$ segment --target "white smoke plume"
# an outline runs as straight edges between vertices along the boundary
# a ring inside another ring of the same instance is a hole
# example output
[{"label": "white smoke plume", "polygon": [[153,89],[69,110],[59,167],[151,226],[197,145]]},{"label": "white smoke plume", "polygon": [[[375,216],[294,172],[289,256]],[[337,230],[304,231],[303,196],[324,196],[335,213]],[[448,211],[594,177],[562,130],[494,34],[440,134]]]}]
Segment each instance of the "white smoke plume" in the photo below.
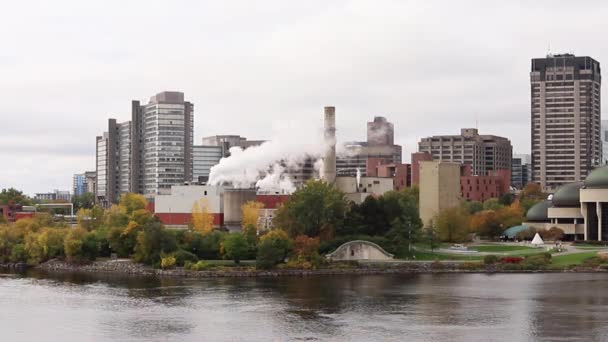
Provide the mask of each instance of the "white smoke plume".
[{"label": "white smoke plume", "polygon": [[323,127],[307,129],[305,124],[292,124],[285,126],[277,126],[273,131],[271,138],[266,142],[258,146],[253,146],[243,150],[238,147],[231,148],[229,157],[221,159],[219,163],[211,168],[208,184],[213,185],[230,184],[238,188],[250,188],[258,184],[271,189],[270,182],[275,182],[274,187],[279,189],[283,192],[290,192],[294,190],[293,184],[286,175],[286,170],[296,169],[308,158],[318,159],[324,154],[326,147],[323,136]]},{"label": "white smoke plume", "polygon": [[290,194],[296,190],[295,186],[287,174],[285,174],[285,168],[278,164],[274,164],[271,171],[268,173],[261,179],[256,182],[255,187],[261,191],[265,192],[278,193]]}]

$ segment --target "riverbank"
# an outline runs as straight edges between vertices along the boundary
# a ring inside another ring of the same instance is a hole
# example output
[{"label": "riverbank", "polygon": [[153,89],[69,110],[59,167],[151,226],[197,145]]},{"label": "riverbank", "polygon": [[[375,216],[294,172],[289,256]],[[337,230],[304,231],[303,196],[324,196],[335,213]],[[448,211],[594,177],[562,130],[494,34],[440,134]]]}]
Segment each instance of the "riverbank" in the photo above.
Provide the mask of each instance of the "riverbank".
[{"label": "riverbank", "polygon": [[166,270],[157,269],[141,264],[135,263],[129,260],[115,260],[97,261],[87,264],[74,264],[55,259],[33,267],[33,268],[41,271],[62,273],[69,272],[119,274],[138,276],[178,277],[187,278],[250,277],[314,276],[321,275],[367,275],[390,274],[431,273],[571,273],[607,273],[607,269],[600,267],[591,267],[551,268],[531,270],[525,270],[503,269],[494,265],[487,265],[471,263],[451,262],[405,262],[395,263],[367,262],[356,265],[352,264],[331,264],[326,268],[313,270],[305,269],[287,269],[257,270],[252,267],[219,267],[208,270],[194,271],[177,268]]}]

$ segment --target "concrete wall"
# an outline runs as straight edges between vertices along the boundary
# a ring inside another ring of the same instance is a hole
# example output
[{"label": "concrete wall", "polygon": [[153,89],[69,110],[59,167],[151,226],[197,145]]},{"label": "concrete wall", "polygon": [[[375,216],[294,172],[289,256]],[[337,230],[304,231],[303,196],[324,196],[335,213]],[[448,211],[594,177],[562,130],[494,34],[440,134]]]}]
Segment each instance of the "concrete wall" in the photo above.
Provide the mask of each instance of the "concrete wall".
[{"label": "concrete wall", "polygon": [[419,166],[420,208],[420,216],[423,223],[426,226],[430,225],[431,221],[440,211],[448,208],[457,207],[460,203],[460,164],[456,163],[435,161],[420,161]]},{"label": "concrete wall", "polygon": [[357,181],[356,177],[341,176],[336,178],[336,187],[343,192],[348,194],[349,193],[362,192],[377,195],[382,195],[385,193],[394,189],[394,182],[393,178],[387,177],[361,177],[361,182],[358,189],[357,185]]},{"label": "concrete wall", "polygon": [[548,219],[561,218],[582,219],[583,217],[580,207],[549,207],[548,210]]},{"label": "concrete wall", "polygon": [[358,240],[354,241],[348,242],[339,247],[333,252],[327,255],[328,258],[333,261],[362,260],[389,260],[393,259],[393,255],[386,252],[379,246],[367,241]]},{"label": "concrete wall", "polygon": [[580,202],[608,202],[608,189],[603,189],[599,188],[595,189],[589,189],[583,188],[581,189],[580,190]]},{"label": "concrete wall", "polygon": [[226,225],[230,230],[232,226],[233,227],[240,227],[242,220],[242,211],[241,206],[248,201],[256,201],[256,189],[227,189],[224,193],[224,207],[224,221]]},{"label": "concrete wall", "polygon": [[192,208],[195,202],[204,199],[210,213],[223,213],[223,202],[222,200],[224,187],[200,185],[181,185],[179,186],[172,186],[170,195],[159,195],[155,196],[155,213],[192,213]]}]

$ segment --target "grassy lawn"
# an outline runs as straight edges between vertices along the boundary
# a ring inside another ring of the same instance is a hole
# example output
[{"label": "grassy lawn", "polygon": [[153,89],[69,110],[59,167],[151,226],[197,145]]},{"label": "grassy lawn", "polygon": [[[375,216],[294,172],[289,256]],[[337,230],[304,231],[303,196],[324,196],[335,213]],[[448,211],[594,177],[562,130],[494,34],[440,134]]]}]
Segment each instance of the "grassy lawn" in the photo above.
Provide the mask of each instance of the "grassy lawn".
[{"label": "grassy lawn", "polygon": [[608,244],[603,245],[585,244],[575,244],[574,246],[578,248],[585,249],[589,249],[594,248],[592,249],[608,248]]},{"label": "grassy lawn", "polygon": [[482,260],[483,256],[464,255],[458,254],[454,254],[423,252],[417,251],[413,254],[416,256],[416,260],[458,260],[477,261]]},{"label": "grassy lawn", "polygon": [[480,252],[500,253],[518,251],[528,251],[532,250],[537,251],[538,249],[531,247],[526,246],[510,245],[481,245],[477,246],[473,246],[468,249],[471,249]]},{"label": "grassy lawn", "polygon": [[604,246],[591,246],[587,245],[583,246],[577,245],[575,246],[577,249],[586,250],[596,250],[600,251],[603,250],[607,250],[608,248],[608,247]]},{"label": "grassy lawn", "polygon": [[559,255],[552,258],[552,264],[562,266],[573,265],[582,263],[586,259],[596,256],[598,252],[585,252],[583,253],[579,253],[559,256]]}]

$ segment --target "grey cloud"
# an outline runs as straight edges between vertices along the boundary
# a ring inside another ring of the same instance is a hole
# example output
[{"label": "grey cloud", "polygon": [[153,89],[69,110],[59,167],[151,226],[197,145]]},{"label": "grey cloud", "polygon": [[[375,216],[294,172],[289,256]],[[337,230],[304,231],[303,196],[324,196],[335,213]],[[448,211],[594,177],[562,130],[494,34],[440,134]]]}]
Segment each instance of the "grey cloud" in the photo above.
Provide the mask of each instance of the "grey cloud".
[{"label": "grey cloud", "polygon": [[30,192],[69,187],[72,174],[94,167],[94,137],[104,132],[109,116],[121,121],[129,119],[130,99],[145,100],[159,90],[182,90],[195,105],[195,141],[204,135],[234,133],[262,139],[269,136],[273,123],[303,118],[311,127],[320,124],[323,105],[336,105],[339,139],[358,140],[365,138],[365,123],[375,115],[383,115],[395,124],[396,141],[404,146],[404,160],[416,149],[416,140],[426,135],[455,133],[478,122],[481,131],[510,137],[517,152],[529,151],[529,58],[544,56],[550,45],[553,52],[570,51],[608,62],[608,48],[602,44],[607,27],[608,4],[601,1],[577,3],[553,1],[330,1],[287,2],[283,1],[120,1],[88,2],[62,1],[13,2],[0,12],[0,32],[11,32],[0,37],[3,48],[0,59],[0,117],[3,129],[0,133],[0,162],[12,161],[18,170],[0,170],[0,186],[13,185]]}]

